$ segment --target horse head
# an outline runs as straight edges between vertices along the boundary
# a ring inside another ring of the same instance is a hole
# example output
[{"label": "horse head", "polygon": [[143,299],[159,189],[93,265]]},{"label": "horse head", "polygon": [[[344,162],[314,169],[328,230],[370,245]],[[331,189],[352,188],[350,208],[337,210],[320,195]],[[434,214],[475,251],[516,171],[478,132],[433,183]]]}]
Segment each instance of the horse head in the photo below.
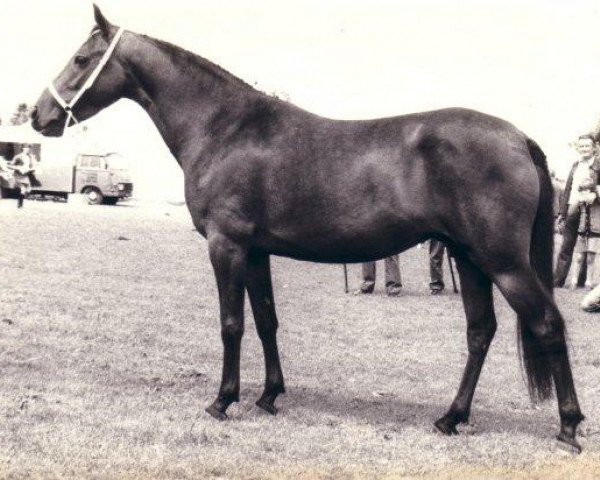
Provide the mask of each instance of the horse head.
[{"label": "horse head", "polygon": [[114,52],[123,30],[111,25],[95,4],[94,11],[96,24],[89,37],[71,58],[63,70],[42,94],[38,100],[32,113],[32,127],[47,136],[60,136],[71,123],[86,120],[118,100],[123,96],[128,84],[127,72],[115,57]]}]

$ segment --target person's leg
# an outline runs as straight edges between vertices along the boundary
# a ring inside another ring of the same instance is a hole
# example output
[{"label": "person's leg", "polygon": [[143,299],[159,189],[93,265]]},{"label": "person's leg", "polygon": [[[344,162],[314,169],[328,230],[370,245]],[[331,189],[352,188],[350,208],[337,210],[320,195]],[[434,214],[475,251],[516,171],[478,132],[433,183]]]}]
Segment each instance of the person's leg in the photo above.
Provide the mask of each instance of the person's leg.
[{"label": "person's leg", "polygon": [[402,284],[401,280],[401,276],[399,266],[399,255],[393,255],[384,259],[384,263],[385,267],[385,281],[386,291],[389,296],[398,296],[401,292]]},{"label": "person's leg", "polygon": [[571,271],[571,275],[570,288],[574,291],[577,287],[579,273],[586,259],[586,255],[585,251],[575,253],[575,260],[572,266]]},{"label": "person's leg", "polygon": [[440,241],[431,239],[430,242],[430,248],[429,252],[430,256],[430,275],[431,279],[430,288],[432,294],[436,294],[442,291],[445,287],[443,279],[443,262],[445,245]]},{"label": "person's leg", "polygon": [[594,277],[595,267],[596,253],[591,248],[587,253],[586,257],[587,271],[587,279],[585,282],[585,288],[589,289],[593,288],[594,284]]},{"label": "person's leg", "polygon": [[580,287],[584,287],[587,279],[587,262],[584,262],[581,267],[580,272],[578,278],[577,286]]},{"label": "person's leg", "polygon": [[557,259],[554,274],[554,287],[563,287],[568,275],[572,260],[573,251],[577,238],[577,232],[579,225],[580,212],[578,208],[570,208],[567,213],[564,226],[561,245]]},{"label": "person's leg", "polygon": [[376,272],[376,262],[366,262],[362,264],[362,272],[363,280],[360,287],[358,293],[368,294],[373,292],[375,284]]},{"label": "person's leg", "polygon": [[18,208],[22,208],[24,204],[24,200],[26,191],[24,186],[21,185],[18,190]]}]

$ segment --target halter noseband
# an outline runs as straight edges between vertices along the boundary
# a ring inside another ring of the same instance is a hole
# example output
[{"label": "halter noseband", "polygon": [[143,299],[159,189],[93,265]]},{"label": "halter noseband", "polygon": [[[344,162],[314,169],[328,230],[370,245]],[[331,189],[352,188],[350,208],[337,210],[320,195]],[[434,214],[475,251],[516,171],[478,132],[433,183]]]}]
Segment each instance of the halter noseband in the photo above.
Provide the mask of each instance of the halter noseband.
[{"label": "halter noseband", "polygon": [[[67,114],[66,120],[63,133],[64,133],[69,126],[72,119],[75,123],[79,123],[72,111],[72,109],[76,103],[87,90],[92,87],[92,86],[111,56],[125,28],[119,28],[119,29],[113,38],[108,48],[90,76],[72,99],[68,102],[62,98],[51,81],[48,87],[49,91],[60,106]],[[98,32],[94,32],[93,35]]]}]

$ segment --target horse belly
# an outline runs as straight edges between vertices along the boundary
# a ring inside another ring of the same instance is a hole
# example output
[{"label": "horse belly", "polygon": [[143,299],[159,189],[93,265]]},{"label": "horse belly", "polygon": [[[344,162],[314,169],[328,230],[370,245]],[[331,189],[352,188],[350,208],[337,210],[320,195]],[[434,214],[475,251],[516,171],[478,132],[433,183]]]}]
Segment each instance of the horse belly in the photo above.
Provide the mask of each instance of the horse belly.
[{"label": "horse belly", "polygon": [[333,218],[329,217],[313,218],[261,232],[256,237],[256,246],[271,254],[303,260],[327,263],[351,263],[369,261],[401,252],[417,244],[426,237],[426,232],[415,224],[397,217],[386,222],[376,222],[370,221],[358,222],[351,216]]},{"label": "horse belly", "polygon": [[327,174],[300,185],[305,188],[277,189],[262,197],[265,213],[257,240],[262,248],[274,254],[306,260],[324,262],[360,262],[397,253],[418,243],[426,234],[425,230],[431,222],[426,218],[430,213],[425,202],[419,201],[420,182],[406,179],[400,167],[380,161],[375,165],[359,166],[352,175],[348,174],[353,162],[347,162],[345,171],[324,167],[318,170]]}]

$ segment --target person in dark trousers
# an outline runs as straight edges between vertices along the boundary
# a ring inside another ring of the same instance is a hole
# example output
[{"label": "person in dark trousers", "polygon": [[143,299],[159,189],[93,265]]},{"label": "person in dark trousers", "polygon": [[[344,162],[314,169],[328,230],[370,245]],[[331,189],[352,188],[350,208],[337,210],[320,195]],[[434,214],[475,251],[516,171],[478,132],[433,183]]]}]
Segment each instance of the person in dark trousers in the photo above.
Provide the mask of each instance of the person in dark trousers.
[{"label": "person in dark trousers", "polygon": [[445,246],[444,243],[438,240],[431,239],[429,246],[430,270],[430,276],[431,280],[430,285],[431,295],[438,295],[444,290],[445,286],[443,279],[443,263]]},{"label": "person in dark trousers", "polygon": [[[387,295],[394,297],[400,295],[402,287],[401,276],[399,266],[399,255],[394,255],[384,259],[385,273],[385,286]],[[376,273],[376,262],[367,262],[362,264],[362,273],[363,281],[359,290],[354,293],[356,294],[370,294],[374,292]]]},{"label": "person in dark trousers", "polygon": [[[569,174],[561,200],[558,221],[558,230],[562,237],[562,242],[557,259],[554,274],[554,287],[563,287],[568,275],[572,260],[573,251],[576,243],[580,221],[580,212],[578,200],[581,185],[584,180],[592,175],[596,180],[599,176],[600,164],[594,154],[594,140],[591,135],[581,135],[578,140],[577,147],[580,158],[573,165]],[[581,285],[585,283],[584,269],[582,267],[578,284]]]}]

